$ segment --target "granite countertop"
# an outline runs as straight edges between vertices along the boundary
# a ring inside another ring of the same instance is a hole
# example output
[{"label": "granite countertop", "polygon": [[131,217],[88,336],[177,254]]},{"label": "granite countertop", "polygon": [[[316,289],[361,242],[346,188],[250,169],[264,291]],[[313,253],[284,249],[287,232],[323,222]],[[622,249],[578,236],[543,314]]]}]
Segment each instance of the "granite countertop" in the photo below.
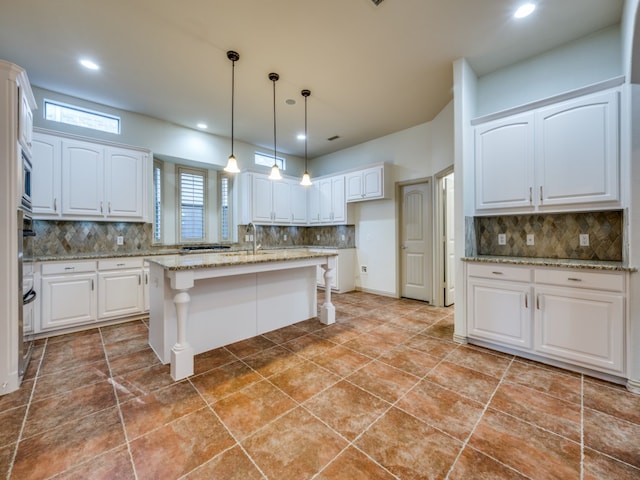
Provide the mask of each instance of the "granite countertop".
[{"label": "granite countertop", "polygon": [[558,259],[548,258],[526,257],[496,256],[483,255],[475,256],[463,257],[462,261],[470,262],[491,263],[519,265],[525,265],[551,267],[558,267],[580,269],[586,269],[608,271],[621,271],[636,272],[637,268],[626,265],[621,262],[609,261],[569,259]]},{"label": "granite countertop", "polygon": [[260,250],[255,254],[245,251],[228,251],[216,253],[192,254],[185,255],[181,254],[154,256],[145,259],[148,261],[157,264],[168,270],[187,270],[205,268],[232,266],[272,262],[278,262],[330,256],[337,256],[337,253],[331,253],[314,251],[298,248],[294,249]]}]

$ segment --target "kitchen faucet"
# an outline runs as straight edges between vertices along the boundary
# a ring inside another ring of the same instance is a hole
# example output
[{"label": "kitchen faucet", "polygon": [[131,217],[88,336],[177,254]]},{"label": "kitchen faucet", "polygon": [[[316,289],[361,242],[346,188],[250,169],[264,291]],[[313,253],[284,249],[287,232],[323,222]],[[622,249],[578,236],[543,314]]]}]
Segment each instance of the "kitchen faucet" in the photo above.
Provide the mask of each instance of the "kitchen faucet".
[{"label": "kitchen faucet", "polygon": [[257,251],[261,246],[262,245],[257,245],[257,230],[255,224],[254,225],[252,221],[247,225],[246,230],[248,233],[251,228],[252,233],[253,243],[253,253],[254,255],[258,252]]}]

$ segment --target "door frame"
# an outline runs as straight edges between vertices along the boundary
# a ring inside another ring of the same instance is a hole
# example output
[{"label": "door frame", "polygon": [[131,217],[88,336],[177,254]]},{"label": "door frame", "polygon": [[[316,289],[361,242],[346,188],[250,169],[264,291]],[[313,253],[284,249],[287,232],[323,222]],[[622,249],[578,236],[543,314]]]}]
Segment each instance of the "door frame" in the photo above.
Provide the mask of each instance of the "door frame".
[{"label": "door frame", "polygon": [[[395,183],[396,213],[396,237],[395,241],[396,247],[396,298],[402,298],[402,282],[403,277],[401,252],[402,230],[403,213],[402,210],[402,189],[407,186],[425,183],[429,184],[431,188],[431,205],[433,210],[434,181],[434,177],[422,177],[414,179],[401,181]],[[435,269],[434,260],[434,224],[434,212],[431,211],[431,223],[427,226],[428,230],[427,235],[431,235],[431,254],[432,276],[430,296],[432,300],[429,304],[434,306],[434,285],[434,273]]]},{"label": "door frame", "polygon": [[434,289],[434,300],[433,305],[438,306],[444,306],[444,288],[445,260],[444,261],[445,249],[442,240],[444,233],[444,201],[441,194],[442,190],[442,185],[445,177],[454,172],[454,166],[452,165],[435,174],[434,189],[434,226],[433,230],[434,238],[434,257],[433,261],[434,269],[434,277],[433,281]]}]

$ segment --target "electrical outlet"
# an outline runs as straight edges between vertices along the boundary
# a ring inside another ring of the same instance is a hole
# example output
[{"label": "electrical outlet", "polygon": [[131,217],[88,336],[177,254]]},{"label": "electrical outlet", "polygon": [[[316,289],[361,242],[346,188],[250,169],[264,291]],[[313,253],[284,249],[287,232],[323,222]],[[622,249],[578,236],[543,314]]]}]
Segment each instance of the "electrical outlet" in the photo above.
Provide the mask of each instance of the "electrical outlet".
[{"label": "electrical outlet", "polygon": [[498,245],[506,245],[506,234],[498,234]]},{"label": "electrical outlet", "polygon": [[320,241],[320,235],[316,235],[316,240],[319,241]]},{"label": "electrical outlet", "polygon": [[286,241],[288,237],[287,234],[284,234],[283,236],[283,240]]},{"label": "electrical outlet", "polygon": [[253,241],[254,240],[254,236],[255,235],[251,234],[249,236],[249,241]]},{"label": "electrical outlet", "polygon": [[249,235],[247,235],[249,234],[245,235],[244,240],[246,242],[250,241],[249,239]]},{"label": "electrical outlet", "polygon": [[526,243],[528,246],[532,246],[536,244],[535,243],[534,234],[527,234],[526,239]]},{"label": "electrical outlet", "polygon": [[345,236],[343,233],[341,236],[341,241],[345,241]]},{"label": "electrical outlet", "polygon": [[367,266],[365,265],[361,265],[361,273],[365,273],[366,275],[367,271]]},{"label": "electrical outlet", "polygon": [[124,243],[124,241],[123,236],[117,236],[117,245],[123,245]]},{"label": "electrical outlet", "polygon": [[587,234],[580,234],[579,237],[579,245],[582,246],[589,246],[589,235]]}]

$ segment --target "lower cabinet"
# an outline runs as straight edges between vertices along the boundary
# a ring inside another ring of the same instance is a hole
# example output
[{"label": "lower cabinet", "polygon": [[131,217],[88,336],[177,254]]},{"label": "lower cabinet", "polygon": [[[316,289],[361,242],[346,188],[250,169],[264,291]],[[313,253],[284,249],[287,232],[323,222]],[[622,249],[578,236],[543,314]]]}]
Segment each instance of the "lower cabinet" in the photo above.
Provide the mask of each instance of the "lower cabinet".
[{"label": "lower cabinet", "polygon": [[141,259],[117,259],[113,260],[102,260],[98,262],[98,317],[102,319],[125,316],[142,312],[143,306],[143,271]]},{"label": "lower cabinet", "polygon": [[97,278],[95,262],[66,262],[62,263],[47,263],[42,265],[41,295],[40,306],[41,311],[40,330],[45,331],[91,323],[97,321]]},{"label": "lower cabinet", "polygon": [[[320,251],[331,253],[337,253],[336,264],[331,281],[331,290],[340,293],[351,291],[355,289],[355,249],[317,249]],[[316,279],[318,287],[326,288],[324,276],[325,271],[322,267],[318,266]]]},{"label": "lower cabinet", "polygon": [[530,353],[546,358],[615,375],[624,374],[626,273],[620,272],[598,272],[574,269],[513,267],[494,264],[468,264],[467,269],[467,322],[469,339],[476,339]]}]

